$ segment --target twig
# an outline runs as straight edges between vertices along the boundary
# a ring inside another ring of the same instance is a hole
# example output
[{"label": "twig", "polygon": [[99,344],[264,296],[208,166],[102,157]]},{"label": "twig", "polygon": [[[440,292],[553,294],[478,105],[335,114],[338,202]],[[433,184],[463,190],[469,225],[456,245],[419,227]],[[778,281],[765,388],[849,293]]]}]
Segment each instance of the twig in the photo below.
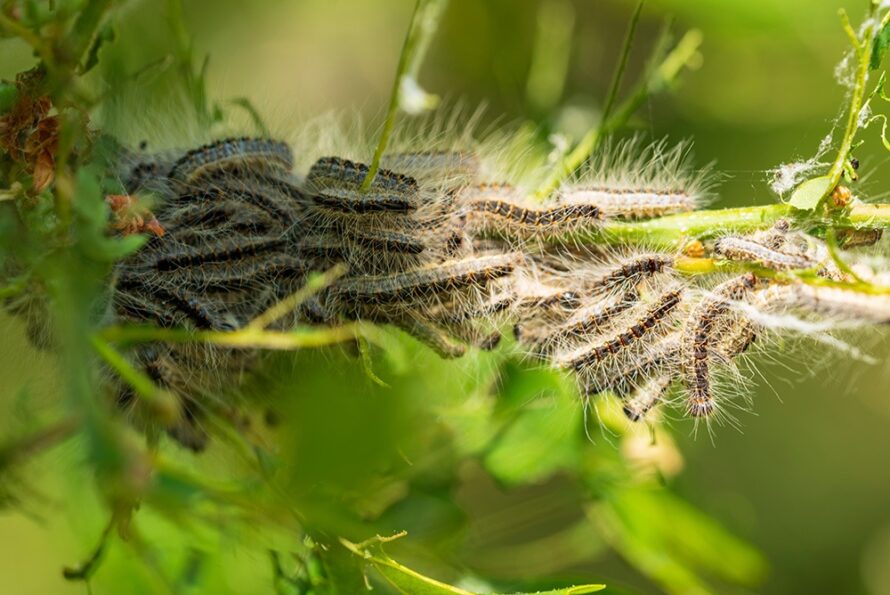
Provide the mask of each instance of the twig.
[{"label": "twig", "polygon": [[117,374],[131,386],[139,397],[148,404],[152,412],[159,416],[166,425],[174,425],[180,415],[178,401],[172,394],[156,386],[150,378],[131,365],[123,355],[101,338],[94,335],[90,339],[92,345],[97,354],[114,369]]},{"label": "twig", "polygon": [[436,27],[436,22],[446,0],[417,0],[408,31],[401,52],[386,117],[377,146],[367,173],[361,187],[361,192],[368,192],[380,167],[380,163],[394,128],[395,122],[403,97],[404,85],[409,75],[418,70],[420,61]]},{"label": "twig", "polygon": [[629,97],[620,104],[615,113],[587,133],[577,145],[561,162],[556,165],[551,173],[533,194],[535,200],[542,201],[551,195],[563,181],[573,174],[598,146],[603,136],[625,125],[647,97],[662,90],[676,79],[683,67],[691,63],[701,43],[701,33],[696,30],[688,32],[668,55],[661,59],[664,49],[664,35],[656,46],[647,73],[638,84]]},{"label": "twig", "polygon": [[347,272],[346,267],[341,264],[335,266],[323,273],[311,276],[305,286],[295,293],[274,305],[266,311],[258,316],[245,327],[256,330],[262,330],[291,313],[310,297],[333,283]]}]

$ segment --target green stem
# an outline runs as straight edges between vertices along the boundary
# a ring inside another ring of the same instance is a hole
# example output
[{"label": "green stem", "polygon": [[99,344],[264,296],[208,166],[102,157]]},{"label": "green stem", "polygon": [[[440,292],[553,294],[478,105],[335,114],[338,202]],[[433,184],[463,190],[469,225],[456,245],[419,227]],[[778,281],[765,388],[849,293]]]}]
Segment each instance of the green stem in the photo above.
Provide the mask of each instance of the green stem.
[{"label": "green stem", "polygon": [[863,204],[851,206],[845,220],[855,227],[890,227],[890,204]]},{"label": "green stem", "polygon": [[[863,31],[860,40],[852,35],[852,41],[858,64],[853,86],[844,134],[835,159],[827,175],[828,183],[824,194],[819,201],[819,205],[824,204],[830,194],[840,182],[846,167],[856,134],[860,126],[859,120],[865,98],[872,53],[875,39],[875,23],[871,18]],[[841,16],[845,31],[851,36],[852,30],[845,12],[841,10]],[[890,11],[883,18],[877,30],[882,30],[890,21]]]},{"label": "green stem", "polygon": [[128,383],[142,400],[147,403],[151,410],[156,414],[168,425],[175,423],[179,416],[179,409],[177,401],[173,395],[157,387],[150,378],[132,366],[127,359],[104,340],[96,336],[92,336],[90,340],[95,351],[124,381]]},{"label": "green stem", "polygon": [[604,106],[601,118],[604,123],[608,119],[622,81],[627,62],[641,13],[645,0],[640,0],[637,5],[630,22],[627,30],[622,49],[622,53],[611,84]]},{"label": "green stem", "polygon": [[[576,232],[569,237],[558,237],[553,239],[554,243],[577,242],[581,243],[614,245],[631,244],[650,246],[654,248],[678,248],[691,239],[706,239],[730,232],[739,233],[748,233],[769,228],[781,218],[795,216],[795,210],[787,204],[694,211],[642,221],[607,221],[600,226]],[[890,228],[890,204],[868,204],[852,206],[847,213],[832,222],[835,227],[872,228]]]},{"label": "green stem", "polygon": [[662,248],[677,248],[683,243],[694,238],[703,239],[731,231],[738,233],[745,233],[771,227],[776,221],[791,214],[793,209],[787,205],[778,204],[774,205],[697,211],[667,216],[639,222],[608,221],[598,228],[578,232],[570,240],[584,243],[607,244],[639,244]]},{"label": "green stem", "polygon": [[66,58],[71,65],[76,65],[80,63],[83,56],[89,48],[96,31],[104,16],[112,4],[114,0],[90,0],[80,11],[79,15],[65,44]]},{"label": "green stem", "polygon": [[370,188],[380,167],[380,163],[384,154],[393,131],[401,100],[401,89],[406,76],[410,71],[412,66],[416,69],[419,65],[414,59],[414,55],[424,48],[429,37],[435,28],[429,21],[434,19],[441,5],[430,7],[435,0],[417,0],[401,52],[386,117],[377,146],[367,173],[361,187],[361,192],[367,192]]},{"label": "green stem", "polygon": [[161,328],[144,326],[113,326],[103,329],[100,334],[103,339],[109,342],[131,344],[157,341],[171,343],[208,343],[222,346],[244,348],[257,348],[279,350],[292,350],[330,345],[354,339],[359,330],[359,325],[347,324],[340,326],[320,329],[310,328],[287,332],[269,331],[247,327],[232,332],[206,331],[195,332],[184,329]]},{"label": "green stem", "polygon": [[248,324],[247,329],[262,330],[291,313],[311,296],[333,283],[347,272],[346,267],[342,265],[337,265],[325,272],[311,277],[303,288],[271,307]]},{"label": "green stem", "polygon": [[659,62],[659,57],[663,50],[663,44],[659,43],[651,61],[652,66],[628,98],[621,103],[614,114],[587,133],[573,150],[561,161],[533,194],[533,198],[539,202],[544,200],[552,194],[564,180],[571,176],[594,151],[605,135],[623,126],[650,95],[659,92],[676,79],[683,67],[689,64],[701,43],[701,35],[698,30],[688,32],[667,56]]}]

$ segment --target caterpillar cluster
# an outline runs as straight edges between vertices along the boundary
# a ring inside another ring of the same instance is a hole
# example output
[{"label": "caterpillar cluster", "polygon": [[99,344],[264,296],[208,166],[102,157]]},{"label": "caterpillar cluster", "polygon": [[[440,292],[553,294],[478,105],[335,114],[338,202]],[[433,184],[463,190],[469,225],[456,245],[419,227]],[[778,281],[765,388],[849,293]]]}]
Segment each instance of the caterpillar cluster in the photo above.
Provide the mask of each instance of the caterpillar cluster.
[{"label": "caterpillar cluster", "polygon": [[[574,374],[585,396],[611,391],[623,400],[626,416],[637,422],[678,388],[690,416],[701,418],[723,413],[718,384],[768,325],[750,312],[799,310],[814,315],[880,322],[890,322],[890,297],[855,293],[838,287],[781,282],[755,272],[733,277],[711,289],[700,289],[676,271],[677,253],[606,250],[557,242],[579,230],[596,229],[607,218],[643,219],[696,209],[708,196],[706,174],[689,175],[687,147],[623,145],[617,165],[592,160],[590,172],[562,188],[545,204],[532,203],[523,189],[493,178],[481,156],[471,151],[434,149],[386,155],[369,184],[369,165],[331,154],[315,159],[304,173],[294,171],[294,157],[288,145],[271,139],[231,138],[181,153],[127,155],[121,179],[128,194],[154,193],[162,199],[154,214],[165,232],[116,266],[110,311],[113,318],[172,327],[224,330],[239,329],[272,305],[303,286],[309,274],[343,263],[347,273],[276,324],[282,329],[297,322],[329,324],[345,320],[364,320],[399,327],[444,357],[460,357],[469,347],[492,349],[510,326],[521,351],[533,360]],[[180,396],[187,416],[169,433],[186,446],[200,450],[207,438],[201,427],[201,410],[215,402],[210,397],[254,360],[253,352],[206,345],[176,346],[158,343],[141,347],[132,358],[156,382]],[[831,262],[825,244],[781,222],[775,229],[747,236],[725,236],[708,245],[715,256],[779,272],[811,270],[830,284],[850,277]],[[116,389],[122,406],[134,401],[131,391],[121,383]],[[636,184],[621,176],[622,171],[637,172]],[[877,239],[850,236],[850,244]]]}]

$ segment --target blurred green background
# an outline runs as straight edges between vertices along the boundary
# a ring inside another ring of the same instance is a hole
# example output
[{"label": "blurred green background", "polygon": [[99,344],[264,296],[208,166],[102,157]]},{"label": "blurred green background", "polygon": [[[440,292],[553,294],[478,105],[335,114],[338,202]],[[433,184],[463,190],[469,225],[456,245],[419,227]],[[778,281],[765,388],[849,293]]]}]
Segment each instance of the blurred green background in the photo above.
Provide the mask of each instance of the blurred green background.
[{"label": "blurred green background", "polygon": [[[766,581],[750,593],[890,593],[890,476],[885,465],[890,446],[890,347],[872,334],[864,346],[880,363],[871,366],[813,345],[791,357],[763,363],[751,377],[756,386],[753,414],[741,414],[742,431],[718,428],[713,443],[686,420],[671,422],[684,468],[670,483],[681,496],[762,551],[770,565]],[[830,0],[650,0],[645,6],[627,78],[637,74],[665,18],[672,15],[676,32],[697,28],[704,34],[701,67],[684,75],[678,89],[650,100],[633,125],[656,137],[693,138],[698,164],[714,161],[727,178],[720,188],[719,206],[761,204],[776,200],[766,187],[771,167],[812,155],[843,105],[844,90],[834,81],[834,67],[848,47],[836,13],[843,6],[858,22],[866,2]],[[185,16],[198,56],[209,53],[208,85],[213,98],[248,97],[276,130],[288,131],[309,117],[333,109],[379,116],[386,104],[398,55],[414,2],[407,0],[184,0]],[[487,106],[485,118],[509,123],[529,121],[577,139],[596,118],[616,61],[633,3],[601,0],[452,0],[421,72],[421,82],[430,92]],[[302,481],[293,491],[304,510],[324,510],[317,493],[303,497],[299,489],[323,480],[368,494],[376,492],[370,467],[393,465],[394,452],[409,459],[439,454],[435,404],[456,408],[476,372],[436,362],[423,354],[409,354],[409,365],[426,370],[420,379],[410,375],[390,391],[371,387],[353,362],[332,353],[275,360],[286,371],[259,381],[263,398],[294,398],[285,408],[303,422],[291,448]],[[516,489],[496,484],[472,463],[462,466],[456,480],[411,479],[429,487],[423,505],[390,508],[385,526],[404,527],[453,556],[447,563],[497,577],[566,576],[643,594],[659,590],[601,543],[562,536],[523,551],[519,546],[571,527],[582,498],[574,484],[559,474]],[[84,557],[102,524],[86,472],[66,471],[79,456],[76,446],[42,459],[33,471],[41,491],[19,511],[0,511],[0,590],[6,593],[83,593],[84,586],[63,582],[58,569]],[[0,363],[0,428],[13,434],[22,418],[53,404],[57,391],[53,359],[27,348],[20,324],[4,318]],[[124,2],[114,15],[118,37],[103,59],[132,71],[166,54],[172,42],[161,2]],[[268,561],[237,550],[240,535],[201,536],[221,551],[216,574],[206,570],[206,591],[268,592],[268,585],[257,585],[249,568]],[[92,591],[97,593],[152,592],[125,561],[130,550],[113,547]],[[873,129],[861,154],[864,197],[887,198],[886,160]],[[8,79],[32,63],[27,48],[15,42],[0,41],[0,77]],[[167,91],[164,75],[138,86],[142,112]],[[145,531],[181,550],[185,539],[161,520]],[[421,567],[437,568],[423,547],[402,552]],[[361,505],[373,508],[388,498],[399,503],[399,485]],[[597,450],[622,448],[594,430]],[[212,452],[197,464],[226,467],[225,458]],[[332,390],[329,375],[347,376]],[[472,520],[457,536],[449,527]],[[300,395],[324,395],[321,405]]]}]

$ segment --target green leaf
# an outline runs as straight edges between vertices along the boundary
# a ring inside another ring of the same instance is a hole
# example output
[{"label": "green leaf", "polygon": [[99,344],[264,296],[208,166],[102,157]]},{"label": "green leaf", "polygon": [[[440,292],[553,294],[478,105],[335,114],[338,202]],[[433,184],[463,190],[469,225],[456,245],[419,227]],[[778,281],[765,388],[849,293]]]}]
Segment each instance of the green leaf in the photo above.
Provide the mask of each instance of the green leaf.
[{"label": "green leaf", "polygon": [[0,114],[6,113],[9,110],[14,106],[18,98],[18,92],[15,85],[7,83],[0,83]]},{"label": "green leaf", "polygon": [[789,204],[796,209],[811,211],[816,208],[824,196],[826,196],[830,190],[831,181],[828,175],[808,180],[800,184],[793,192],[789,200]]},{"label": "green leaf", "polygon": [[732,535],[714,521],[681,500],[665,489],[642,487],[612,491],[602,503],[591,507],[587,513],[600,526],[613,547],[639,570],[661,585],[668,593],[711,593],[710,586],[703,582],[701,574],[706,573],[726,581],[747,586],[754,586],[762,580],[766,572],[766,562],[754,548]]},{"label": "green leaf", "polygon": [[565,588],[533,593],[535,594],[523,593],[515,593],[509,595],[583,595],[601,591],[606,588],[606,584],[589,584],[585,585],[581,585]]},{"label": "green leaf", "polygon": [[106,23],[97,33],[89,50],[83,66],[82,73],[86,73],[93,69],[98,63],[98,53],[104,44],[112,42],[116,39],[116,34],[110,23]]},{"label": "green leaf", "polygon": [[570,382],[560,375],[548,370],[528,370],[514,365],[504,367],[501,397],[503,401],[514,404],[509,414],[518,416],[491,448],[484,459],[485,468],[498,480],[507,484],[533,483],[541,480],[561,469],[575,467],[579,460],[580,424],[583,412]]},{"label": "green leaf", "polygon": [[[404,537],[405,531],[390,537],[376,537],[359,544],[355,544],[344,539],[339,539],[343,546],[367,563],[373,566],[398,592],[413,595],[480,595],[461,588],[447,584],[419,573],[399,563],[387,555],[383,550],[383,544]],[[582,595],[599,591],[605,589],[605,585],[599,584],[588,584],[536,593],[536,595]],[[515,593],[514,595],[530,595],[532,594]]]},{"label": "green leaf", "polygon": [[888,47],[890,47],[890,24],[889,24],[876,34],[872,51],[870,63],[870,70],[876,70],[880,68],[884,55]]}]

